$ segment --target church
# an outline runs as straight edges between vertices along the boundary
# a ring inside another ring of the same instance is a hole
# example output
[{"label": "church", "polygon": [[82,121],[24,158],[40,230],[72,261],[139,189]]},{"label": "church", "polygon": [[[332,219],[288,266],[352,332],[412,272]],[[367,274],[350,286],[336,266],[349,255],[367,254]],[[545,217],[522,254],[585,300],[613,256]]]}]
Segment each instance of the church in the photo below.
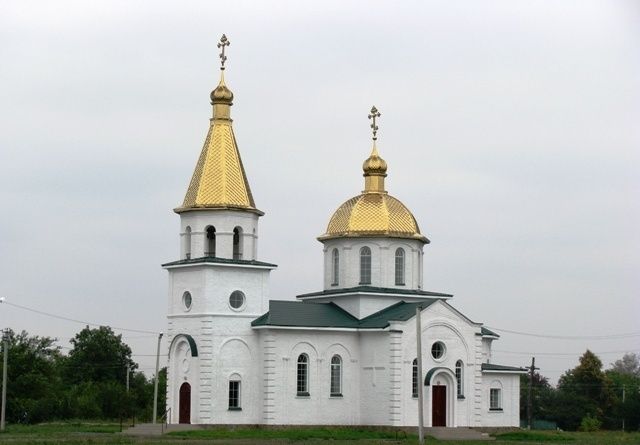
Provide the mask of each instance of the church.
[{"label": "church", "polygon": [[[214,424],[418,426],[418,391],[423,388],[424,426],[469,427],[519,426],[520,375],[525,369],[492,363],[492,344],[500,336],[454,309],[451,294],[425,290],[423,280],[423,249],[429,242],[409,209],[386,190],[387,164],[376,149],[376,118],[381,115],[374,107],[371,111],[373,146],[363,165],[364,190],[338,206],[318,240],[322,245],[323,289],[287,300],[269,300],[269,278],[276,265],[258,259],[259,220],[264,214],[255,204],[232,127],[231,110],[234,95],[225,83],[225,48],[229,43],[224,35],[220,42],[221,80],[210,96],[213,112],[207,136],[182,205],[174,210],[180,217],[180,259],[162,265],[169,273],[168,328],[169,353],[167,399],[170,423]],[[417,335],[421,336],[422,373],[418,373]],[[417,316],[422,329],[417,332]]]}]

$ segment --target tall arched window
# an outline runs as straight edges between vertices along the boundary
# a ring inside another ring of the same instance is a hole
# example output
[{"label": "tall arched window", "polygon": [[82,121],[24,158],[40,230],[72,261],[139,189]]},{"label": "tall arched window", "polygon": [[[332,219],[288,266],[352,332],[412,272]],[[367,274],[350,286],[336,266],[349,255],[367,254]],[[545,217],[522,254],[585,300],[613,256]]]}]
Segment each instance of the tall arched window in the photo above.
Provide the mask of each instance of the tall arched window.
[{"label": "tall arched window", "polygon": [[464,397],[464,393],[463,368],[463,363],[460,359],[456,362],[455,369],[455,374],[457,386],[457,394],[458,398],[460,398]]},{"label": "tall arched window", "polygon": [[397,248],[395,254],[395,285],[405,285],[405,251],[401,248]]},{"label": "tall arched window", "polygon": [[342,361],[340,355],[334,355],[331,360],[330,375],[330,396],[335,397],[342,397]]},{"label": "tall arched window", "polygon": [[297,396],[308,396],[309,394],[308,380],[309,360],[308,356],[305,354],[300,354],[297,361]]},{"label": "tall arched window", "polygon": [[332,252],[332,285],[338,285],[339,283],[339,250],[334,248]]},{"label": "tall arched window", "polygon": [[235,227],[233,231],[233,259],[242,259],[242,247],[243,249],[242,242],[243,242],[242,235],[242,227]]},{"label": "tall arched window", "polygon": [[417,358],[413,360],[412,367],[412,397],[417,399],[418,395],[418,367]]},{"label": "tall arched window", "polygon": [[371,284],[371,251],[369,247],[365,246],[360,249],[360,284]]},{"label": "tall arched window", "polygon": [[216,229],[212,226],[208,226],[206,229],[206,247],[205,256],[211,256],[216,257]]},{"label": "tall arched window", "polygon": [[184,239],[185,252],[185,256],[186,260],[191,258],[191,227],[187,226],[185,230]]}]

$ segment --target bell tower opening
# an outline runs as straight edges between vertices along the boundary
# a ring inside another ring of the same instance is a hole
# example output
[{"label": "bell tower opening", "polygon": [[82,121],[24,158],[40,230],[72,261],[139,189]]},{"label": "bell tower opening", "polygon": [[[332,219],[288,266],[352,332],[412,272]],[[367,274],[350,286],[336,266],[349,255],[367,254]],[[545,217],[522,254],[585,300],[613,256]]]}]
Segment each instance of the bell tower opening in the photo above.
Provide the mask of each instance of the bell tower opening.
[{"label": "bell tower opening", "polygon": [[214,257],[216,256],[216,230],[214,226],[208,226],[206,229],[206,245],[205,256],[209,256]]},{"label": "bell tower opening", "polygon": [[233,229],[233,259],[242,259],[243,247],[243,231],[241,227],[238,226]]}]

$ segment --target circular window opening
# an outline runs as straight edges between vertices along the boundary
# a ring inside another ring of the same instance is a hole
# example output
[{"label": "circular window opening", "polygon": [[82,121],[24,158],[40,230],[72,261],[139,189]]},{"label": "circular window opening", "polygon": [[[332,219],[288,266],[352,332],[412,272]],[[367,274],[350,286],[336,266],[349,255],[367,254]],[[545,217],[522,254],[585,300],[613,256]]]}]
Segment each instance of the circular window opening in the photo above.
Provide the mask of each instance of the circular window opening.
[{"label": "circular window opening", "polygon": [[245,295],[242,291],[236,290],[231,293],[231,294],[229,298],[229,304],[231,308],[237,310],[241,309],[244,305],[245,301]]},{"label": "circular window opening", "polygon": [[192,297],[190,293],[188,292],[184,292],[182,300],[183,300],[183,304],[186,310],[187,310],[191,309],[192,303]]},{"label": "circular window opening", "polygon": [[445,352],[445,344],[439,341],[433,344],[431,349],[431,353],[433,357],[433,358],[437,360],[442,358],[444,356]]}]

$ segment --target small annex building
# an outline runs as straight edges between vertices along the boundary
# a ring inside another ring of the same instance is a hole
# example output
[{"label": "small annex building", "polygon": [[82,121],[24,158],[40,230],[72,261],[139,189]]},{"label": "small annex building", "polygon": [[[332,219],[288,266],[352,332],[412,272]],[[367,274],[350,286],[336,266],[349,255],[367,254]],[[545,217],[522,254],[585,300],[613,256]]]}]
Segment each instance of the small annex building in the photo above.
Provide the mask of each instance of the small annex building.
[{"label": "small annex building", "polygon": [[[372,109],[374,140],[371,155],[364,161],[364,191],[343,203],[330,217],[326,232],[317,239],[323,244],[324,285],[321,291],[300,295],[289,301],[269,300],[269,275],[276,265],[258,260],[258,220],[264,213],[256,207],[236,143],[230,112],[234,95],[224,82],[224,51],[220,83],[211,94],[213,117],[182,206],[174,210],[180,217],[180,259],[163,265],[169,275],[168,312],[169,353],[167,407],[171,409],[169,423],[220,424],[309,424],[413,426],[418,424],[418,387],[423,384],[425,426],[459,427],[519,426],[520,374],[526,370],[492,363],[491,348],[498,335],[460,313],[450,304],[453,295],[423,290],[423,247],[430,242],[421,232],[412,212],[386,191],[387,165],[376,148],[376,108]],[[422,374],[418,375],[416,317],[419,313],[422,329]],[[227,42],[223,35],[222,50]]]}]

